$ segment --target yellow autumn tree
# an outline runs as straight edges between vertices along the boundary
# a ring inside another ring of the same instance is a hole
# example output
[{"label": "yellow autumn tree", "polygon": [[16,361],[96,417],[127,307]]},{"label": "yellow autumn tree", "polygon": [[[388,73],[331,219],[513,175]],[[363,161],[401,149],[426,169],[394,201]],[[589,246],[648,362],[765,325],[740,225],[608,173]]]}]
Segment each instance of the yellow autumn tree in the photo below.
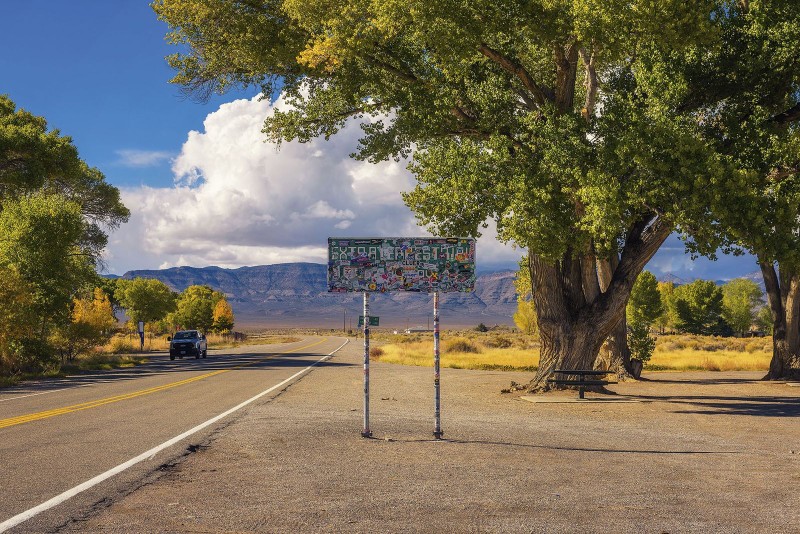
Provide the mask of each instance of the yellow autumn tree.
[{"label": "yellow autumn tree", "polygon": [[33,303],[32,290],[15,269],[0,266],[0,376],[6,376],[11,374],[17,369],[20,350],[24,348],[23,340],[32,337],[37,321],[37,317],[33,310]]},{"label": "yellow autumn tree", "polygon": [[59,331],[54,342],[61,350],[62,359],[73,360],[76,356],[108,341],[117,322],[109,298],[101,288],[95,288],[92,292],[80,298],[74,299],[73,304],[72,320],[67,326]]},{"label": "yellow autumn tree", "polygon": [[230,305],[225,298],[221,298],[216,304],[213,311],[213,330],[219,333],[229,333],[233,328],[235,319],[233,311]]},{"label": "yellow autumn tree", "polygon": [[517,327],[524,333],[530,335],[535,335],[538,330],[538,323],[534,303],[532,299],[532,287],[530,277],[530,272],[527,268],[527,258],[524,258],[520,263],[520,268],[514,281],[515,288],[517,293],[517,311],[513,314],[513,319]]}]

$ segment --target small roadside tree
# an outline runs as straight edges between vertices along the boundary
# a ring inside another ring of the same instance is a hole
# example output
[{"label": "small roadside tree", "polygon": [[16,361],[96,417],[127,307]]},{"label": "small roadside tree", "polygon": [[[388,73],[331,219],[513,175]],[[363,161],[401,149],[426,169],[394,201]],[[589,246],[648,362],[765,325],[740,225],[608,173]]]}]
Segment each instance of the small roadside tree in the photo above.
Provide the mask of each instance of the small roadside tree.
[{"label": "small roadside tree", "polygon": [[535,335],[538,329],[535,309],[532,297],[532,292],[530,280],[530,272],[527,266],[527,261],[524,257],[520,263],[520,267],[515,278],[514,283],[517,295],[517,309],[513,316],[514,323],[524,334],[531,335]]},{"label": "small roadside tree", "polygon": [[175,295],[166,284],[157,279],[135,278],[131,280],[117,280],[115,295],[133,323],[140,321],[147,323],[163,319],[171,312],[175,310],[176,302]]},{"label": "small roadside tree", "polygon": [[763,293],[758,285],[750,279],[739,278],[730,281],[722,286],[723,297],[722,302],[722,316],[731,328],[740,335],[746,334],[755,321],[756,315],[756,308],[762,301]]},{"label": "small roadside tree", "polygon": [[186,288],[179,296],[176,303],[176,310],[172,319],[183,328],[190,329],[197,329],[203,332],[210,332],[214,325],[214,312],[216,304],[225,297],[222,293],[214,290],[209,285],[193,285]]},{"label": "small roadside tree", "polygon": [[18,353],[16,349],[21,340],[33,338],[35,334],[39,320],[33,309],[33,290],[14,268],[0,266],[0,376],[9,376],[19,369]]},{"label": "small roadside tree", "polygon": [[663,313],[663,307],[656,277],[648,271],[643,271],[637,279],[633,287],[626,311],[629,329],[627,338],[632,357],[644,363],[649,360],[655,348],[655,339],[650,336],[650,328],[653,324]]},{"label": "small roadside tree", "polygon": [[78,204],[58,195],[37,192],[6,201],[0,214],[0,265],[14,270],[32,291],[32,309],[39,319],[39,338],[45,340],[52,326],[69,323],[72,300],[80,288],[94,282],[96,278],[94,258],[90,247],[85,246],[83,242],[85,224]]},{"label": "small roadside tree", "polygon": [[673,282],[658,282],[658,289],[662,306],[662,313],[656,320],[654,324],[658,327],[660,332],[663,333],[668,330],[673,331],[677,328],[678,319],[676,306],[675,285]]},{"label": "small roadside tree", "polygon": [[711,280],[696,280],[693,282],[676,288],[676,308],[678,316],[678,330],[684,332],[695,334],[710,335],[721,333],[722,317],[722,303],[723,297],[722,290]]},{"label": "small roadside tree", "polygon": [[664,311],[656,277],[648,271],[643,271],[637,279],[634,285],[626,309],[627,319],[630,324],[646,325],[648,328],[662,315]]},{"label": "small roadside tree", "polygon": [[117,322],[114,316],[112,306],[107,295],[99,288],[95,288],[74,301],[71,322],[57,331],[54,341],[56,345],[60,347],[62,354],[62,360],[72,360],[77,356],[87,352],[91,349],[108,341]]},{"label": "small roadside tree", "polygon": [[224,334],[228,333],[233,329],[235,320],[234,314],[231,306],[225,298],[221,298],[214,306],[213,313],[213,331]]}]

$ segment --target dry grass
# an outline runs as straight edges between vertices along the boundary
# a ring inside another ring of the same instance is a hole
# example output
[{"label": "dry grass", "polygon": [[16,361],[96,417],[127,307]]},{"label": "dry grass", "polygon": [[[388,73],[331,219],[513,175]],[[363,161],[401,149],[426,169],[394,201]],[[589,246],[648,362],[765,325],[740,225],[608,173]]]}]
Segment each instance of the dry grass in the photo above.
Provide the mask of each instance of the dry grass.
[{"label": "dry grass", "polygon": [[726,338],[714,336],[681,335],[658,336],[655,352],[645,368],[651,370],[689,371],[697,370],[716,371],[767,371],[772,355],[772,338]]},{"label": "dry grass", "polygon": [[[494,348],[486,347],[477,343],[456,338],[452,340],[443,342],[440,354],[440,365],[443,367],[461,369],[506,370],[534,371],[538,363],[538,350],[528,350],[512,348]],[[382,362],[398,364],[433,367],[433,341],[418,341],[408,343],[385,345],[379,348],[380,354],[375,359]]]},{"label": "dry grass", "polygon": [[81,356],[72,361],[62,365],[61,372],[67,374],[87,370],[109,370],[119,368],[129,368],[148,362],[147,358],[139,356],[112,354],[95,353],[89,355]]},{"label": "dry grass", "polygon": [[[772,355],[771,338],[727,338],[686,335],[658,336],[654,355],[645,368],[650,371],[766,371]],[[442,337],[441,367],[469,369],[534,371],[538,365],[539,351],[536,340],[518,333],[508,332],[499,333],[494,332],[482,333],[469,331],[445,332]],[[371,350],[372,359],[383,362],[406,365],[433,366],[433,341],[431,334],[394,335],[385,334],[377,337],[380,348]]]}]

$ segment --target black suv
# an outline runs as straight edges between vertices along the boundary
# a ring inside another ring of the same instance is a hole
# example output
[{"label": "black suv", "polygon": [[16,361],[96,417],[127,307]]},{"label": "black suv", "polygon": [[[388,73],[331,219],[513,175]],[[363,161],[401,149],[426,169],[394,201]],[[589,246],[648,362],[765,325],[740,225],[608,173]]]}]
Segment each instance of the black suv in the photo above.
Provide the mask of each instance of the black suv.
[{"label": "black suv", "polygon": [[207,343],[205,335],[196,330],[187,330],[185,331],[179,331],[175,333],[174,337],[168,339],[170,342],[170,359],[174,360],[176,356],[182,359],[184,355],[194,355],[196,359],[202,357],[207,358]]}]

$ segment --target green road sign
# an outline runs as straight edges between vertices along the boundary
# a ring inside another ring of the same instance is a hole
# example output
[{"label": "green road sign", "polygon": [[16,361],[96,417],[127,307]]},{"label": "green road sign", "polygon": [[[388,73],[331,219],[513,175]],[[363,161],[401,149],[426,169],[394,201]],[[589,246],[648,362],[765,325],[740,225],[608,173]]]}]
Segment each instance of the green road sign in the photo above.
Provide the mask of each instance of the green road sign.
[{"label": "green road sign", "polygon": [[[369,319],[369,325],[372,326],[379,326],[379,317],[377,316],[370,316]],[[363,326],[364,322],[364,316],[360,314],[358,322],[358,327]]]}]

